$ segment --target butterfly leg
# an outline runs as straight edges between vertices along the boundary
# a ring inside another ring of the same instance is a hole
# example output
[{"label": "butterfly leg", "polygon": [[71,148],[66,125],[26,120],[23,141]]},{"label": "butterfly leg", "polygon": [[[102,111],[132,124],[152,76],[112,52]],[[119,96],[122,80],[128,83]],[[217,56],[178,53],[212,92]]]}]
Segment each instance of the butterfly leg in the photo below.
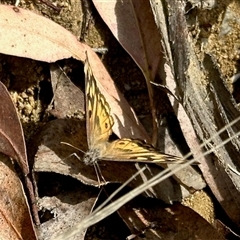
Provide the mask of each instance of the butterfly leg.
[{"label": "butterfly leg", "polygon": [[[94,163],[93,165],[97,176],[98,184],[99,182],[99,187],[103,186],[101,185],[106,185],[107,182],[103,176],[103,175],[99,166],[98,163]],[[101,178],[102,180],[103,181],[100,180]]]}]

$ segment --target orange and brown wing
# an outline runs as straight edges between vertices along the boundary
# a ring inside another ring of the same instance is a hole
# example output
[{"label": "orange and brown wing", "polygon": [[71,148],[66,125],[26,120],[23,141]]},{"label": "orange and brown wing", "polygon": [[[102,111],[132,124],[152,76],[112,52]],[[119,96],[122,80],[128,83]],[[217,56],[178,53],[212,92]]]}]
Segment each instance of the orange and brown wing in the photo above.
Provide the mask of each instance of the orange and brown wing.
[{"label": "orange and brown wing", "polygon": [[117,161],[135,162],[156,163],[183,163],[187,161],[179,157],[170,155],[157,151],[155,148],[148,144],[140,140],[135,140],[124,138],[122,139],[116,140],[110,143],[109,144],[106,149],[102,152],[102,160]]},{"label": "orange and brown wing", "polygon": [[113,117],[110,114],[110,107],[105,98],[100,92],[98,87],[90,65],[87,56],[86,59],[84,69],[85,74],[86,100],[86,114],[87,136],[89,149],[94,149],[98,145],[104,142],[108,142],[109,137],[112,133],[112,127],[114,123]]}]

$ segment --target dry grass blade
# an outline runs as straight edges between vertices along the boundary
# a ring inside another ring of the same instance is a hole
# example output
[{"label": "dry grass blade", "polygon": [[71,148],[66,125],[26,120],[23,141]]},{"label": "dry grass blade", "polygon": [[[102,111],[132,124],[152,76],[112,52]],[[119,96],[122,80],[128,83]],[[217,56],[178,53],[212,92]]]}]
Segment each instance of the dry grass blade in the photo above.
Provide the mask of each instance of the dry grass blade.
[{"label": "dry grass blade", "polygon": [[[68,239],[73,236],[79,231],[81,231],[94,224],[98,222],[117,210],[126,203],[138,195],[167,178],[171,176],[178,171],[200,159],[204,156],[200,155],[196,158],[184,164],[180,165],[175,165],[161,172],[149,180],[120,198],[99,211],[95,211],[80,223],[76,225],[64,233],[53,239],[59,240]],[[214,148],[207,151],[203,154],[205,156],[215,151],[223,146],[232,140],[240,135],[240,131]],[[221,130],[217,133],[219,134],[226,130],[230,127],[237,123],[240,119],[239,117]],[[213,141],[211,140],[217,136],[213,135],[208,141]],[[201,146],[202,147],[206,146],[204,142]]]}]

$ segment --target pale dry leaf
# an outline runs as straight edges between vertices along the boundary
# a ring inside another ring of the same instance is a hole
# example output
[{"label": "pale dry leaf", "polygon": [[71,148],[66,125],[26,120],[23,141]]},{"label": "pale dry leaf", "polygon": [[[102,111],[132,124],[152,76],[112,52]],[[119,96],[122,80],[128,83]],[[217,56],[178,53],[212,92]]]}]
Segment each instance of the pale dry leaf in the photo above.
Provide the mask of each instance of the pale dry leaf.
[{"label": "pale dry leaf", "polygon": [[44,17],[30,11],[7,5],[0,5],[0,53],[22,57],[31,58],[37,60],[48,62],[54,62],[60,59],[73,57],[82,61],[85,59],[85,53],[87,46],[77,41],[77,38],[68,31],[59,25]]},{"label": "pale dry leaf", "polygon": [[[52,197],[45,197],[41,198],[38,202],[41,212],[49,211],[53,216],[53,218],[41,224],[39,228],[39,240],[46,240],[58,235],[65,231],[71,227],[77,222],[80,221],[89,215],[96,201],[98,194],[98,189],[92,189],[88,186],[84,186],[79,183],[74,186],[71,186],[70,189],[62,189],[62,193],[56,195]],[[81,231],[77,234],[71,239],[84,239],[86,229],[83,231]]]},{"label": "pale dry leaf", "polygon": [[114,131],[118,136],[125,135],[125,137],[132,136],[149,141],[149,136],[136,118],[132,110],[125,99],[123,97],[116,89],[113,82],[100,60],[90,47],[77,41],[76,37],[62,27],[48,19],[26,10],[19,8],[18,11],[14,11],[12,6],[0,5],[0,35],[4,36],[4,38],[0,38],[0,52],[6,54],[29,58],[49,62],[53,62],[60,59],[73,57],[84,62],[86,56],[84,52],[89,51],[89,59],[91,59],[93,70],[96,75],[97,81],[101,83],[103,93],[109,102],[111,108],[118,117],[115,122]]}]

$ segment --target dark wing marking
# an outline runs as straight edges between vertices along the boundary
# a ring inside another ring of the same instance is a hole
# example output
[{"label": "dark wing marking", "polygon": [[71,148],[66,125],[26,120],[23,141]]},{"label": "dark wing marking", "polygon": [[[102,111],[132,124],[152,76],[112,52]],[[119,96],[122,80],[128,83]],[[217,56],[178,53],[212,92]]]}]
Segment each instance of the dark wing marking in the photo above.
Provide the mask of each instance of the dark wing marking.
[{"label": "dark wing marking", "polygon": [[135,162],[158,163],[182,163],[187,161],[179,157],[174,156],[159,152],[155,148],[148,144],[140,140],[135,140],[124,138],[122,139],[116,140],[112,142],[107,146],[106,150],[102,152],[102,159],[104,160],[119,161]]},{"label": "dark wing marking", "polygon": [[86,59],[84,69],[85,74],[86,100],[86,114],[87,136],[89,149],[94,149],[97,145],[108,141],[109,137],[112,133],[112,127],[114,123],[113,117],[110,114],[110,107],[105,98],[100,92],[98,87],[96,81],[89,63],[88,56]]}]

